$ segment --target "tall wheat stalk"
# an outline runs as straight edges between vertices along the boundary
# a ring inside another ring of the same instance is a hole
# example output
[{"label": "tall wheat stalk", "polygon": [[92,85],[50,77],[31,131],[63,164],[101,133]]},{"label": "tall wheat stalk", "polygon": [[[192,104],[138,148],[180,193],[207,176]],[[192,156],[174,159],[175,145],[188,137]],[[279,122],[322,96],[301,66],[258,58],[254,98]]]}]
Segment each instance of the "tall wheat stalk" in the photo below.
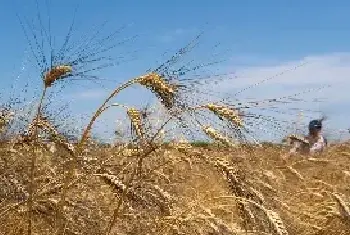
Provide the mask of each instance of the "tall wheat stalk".
[{"label": "tall wheat stalk", "polygon": [[33,151],[31,159],[30,168],[30,179],[29,186],[28,213],[28,227],[27,234],[30,235],[33,233],[33,218],[34,186],[35,186],[34,181],[36,160],[36,156],[39,151],[38,146],[38,126],[39,120],[41,116],[42,107],[48,88],[52,86],[56,80],[64,79],[66,75],[72,71],[72,67],[68,66],[57,66],[50,69],[42,76],[44,86],[42,92],[37,110],[35,117],[34,126],[34,130],[32,134],[34,138],[33,139]]},{"label": "tall wheat stalk", "polygon": [[[34,192],[34,182],[35,170],[36,156],[38,152],[37,143],[37,137],[38,129],[37,125],[35,125],[34,131],[33,136],[34,134],[34,145],[32,149],[33,149],[31,160],[30,169],[30,177],[29,188],[28,211],[28,235],[32,235],[33,209],[33,204],[34,198],[33,200]],[[44,99],[46,94],[47,89],[46,85],[43,90],[37,110],[35,121],[37,123],[39,120],[40,115],[41,117],[41,110]]]},{"label": "tall wheat stalk", "polygon": [[94,123],[97,119],[108,107],[106,107],[108,102],[113,98],[120,92],[130,86],[136,82],[138,78],[134,79],[132,79],[121,85],[116,88],[105,100],[95,112],[87,126],[85,127],[81,138],[77,147],[77,154],[80,154],[82,150],[82,147],[86,140],[88,136],[88,134],[91,130]]}]

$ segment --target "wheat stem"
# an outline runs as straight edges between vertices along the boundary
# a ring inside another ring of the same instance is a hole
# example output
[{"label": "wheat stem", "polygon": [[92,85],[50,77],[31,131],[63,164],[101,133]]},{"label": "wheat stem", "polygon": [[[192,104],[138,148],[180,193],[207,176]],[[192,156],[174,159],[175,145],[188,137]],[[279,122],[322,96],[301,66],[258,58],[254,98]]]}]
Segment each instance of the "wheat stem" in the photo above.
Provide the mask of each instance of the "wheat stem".
[{"label": "wheat stem", "polygon": [[137,78],[136,78],[128,81],[115,89],[108,97],[104,102],[97,110],[91,119],[89,123],[86,128],[85,128],[82,136],[80,141],[78,145],[77,152],[80,153],[82,145],[83,145],[87,138],[89,132],[92,128],[92,126],[96,120],[103,112],[106,108],[106,104],[119,93],[119,92],[133,84],[139,79]]},{"label": "wheat stem", "polygon": [[[35,125],[34,132],[34,140],[33,153],[31,158],[30,175],[29,192],[28,207],[28,232],[27,230],[28,235],[31,235],[32,233],[33,210],[33,206],[34,186],[34,182],[35,168],[37,149],[36,150],[37,137],[37,133],[38,129],[37,125]],[[42,104],[46,94],[47,89],[48,88],[44,87],[37,110],[37,113],[35,118],[37,123],[41,114],[41,110]]]}]

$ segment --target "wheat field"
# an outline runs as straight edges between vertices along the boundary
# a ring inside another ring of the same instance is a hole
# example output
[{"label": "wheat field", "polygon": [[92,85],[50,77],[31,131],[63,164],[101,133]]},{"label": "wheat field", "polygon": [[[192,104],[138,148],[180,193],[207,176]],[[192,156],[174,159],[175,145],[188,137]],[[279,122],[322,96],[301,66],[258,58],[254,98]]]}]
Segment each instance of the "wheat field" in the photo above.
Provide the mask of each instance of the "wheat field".
[{"label": "wheat field", "polygon": [[[64,183],[64,171],[68,157],[67,153],[55,154],[43,150],[36,153],[35,191],[33,207],[33,234],[56,234],[63,225],[66,234],[299,234],[349,234],[349,222],[350,217],[349,202],[350,165],[349,144],[330,147],[326,152],[316,158],[299,158],[282,160],[281,156],[285,150],[279,147],[262,147],[250,152],[235,149],[212,146],[198,147],[160,146],[148,152],[144,159],[141,171],[137,172],[138,167],[137,156],[141,154],[129,148],[94,147],[87,155],[79,157],[73,180],[68,183],[65,194],[65,206],[60,206]],[[11,148],[4,144],[1,148],[1,198],[1,234],[25,234],[28,228],[27,220],[28,212],[28,193],[27,186],[30,180],[25,166],[30,165],[29,150],[21,146]]]},{"label": "wheat field", "polygon": [[[38,43],[40,36],[31,26],[21,22],[39,71],[36,79],[40,81],[39,92],[32,97],[35,102],[20,101],[21,92],[8,100],[1,100],[0,131],[0,235],[39,234],[94,235],[133,234],[144,235],[187,234],[219,235],[232,234],[311,235],[350,234],[350,145],[347,141],[331,145],[322,154],[309,156],[297,155],[287,158],[288,146],[263,140],[262,135],[270,134],[281,139],[290,133],[289,126],[298,102],[306,102],[303,95],[311,90],[280,97],[273,97],[263,100],[237,100],[235,96],[223,98],[215,85],[233,81],[230,75],[212,70],[208,72],[207,68],[218,63],[217,61],[196,61],[196,56],[183,60],[200,42],[201,33],[154,68],[117,83],[112,90],[106,91],[105,100],[94,109],[88,111],[87,120],[78,131],[63,125],[61,121],[73,120],[73,114],[63,115],[64,105],[59,106],[61,98],[66,95],[63,89],[74,81],[84,82],[90,80],[104,82],[97,74],[105,68],[113,68],[114,63],[104,54],[118,45],[131,41],[133,37],[118,41],[112,29],[107,36],[97,39],[92,34],[90,39],[69,44],[70,30],[61,50],[46,49]],[[115,109],[119,110],[126,117],[121,123],[122,135],[115,127],[111,128],[115,135],[112,142],[105,143],[93,135],[100,127],[96,125],[106,112]],[[137,107],[129,104],[119,103],[119,96],[133,88],[149,92],[154,99],[151,107],[143,103]],[[284,117],[262,113],[268,109],[285,113]],[[265,78],[250,87],[256,86],[273,78]]]}]

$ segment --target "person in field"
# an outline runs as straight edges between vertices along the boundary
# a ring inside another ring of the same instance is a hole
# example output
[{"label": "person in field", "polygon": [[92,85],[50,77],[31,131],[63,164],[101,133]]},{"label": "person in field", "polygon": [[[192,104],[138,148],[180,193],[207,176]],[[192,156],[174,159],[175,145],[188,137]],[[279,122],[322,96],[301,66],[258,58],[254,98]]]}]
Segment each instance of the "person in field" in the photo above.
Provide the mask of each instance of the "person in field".
[{"label": "person in field", "polygon": [[314,120],[309,123],[309,134],[308,138],[310,145],[310,152],[311,154],[317,152],[322,152],[327,145],[327,139],[323,136],[322,131],[322,120]]},{"label": "person in field", "polygon": [[322,119],[320,120],[313,120],[309,122],[309,127],[308,125],[309,133],[307,136],[303,137],[292,137],[292,146],[293,146],[290,150],[290,154],[298,153],[305,154],[311,154],[319,153],[323,152],[323,151],[327,145],[327,139],[323,136],[322,131]]}]

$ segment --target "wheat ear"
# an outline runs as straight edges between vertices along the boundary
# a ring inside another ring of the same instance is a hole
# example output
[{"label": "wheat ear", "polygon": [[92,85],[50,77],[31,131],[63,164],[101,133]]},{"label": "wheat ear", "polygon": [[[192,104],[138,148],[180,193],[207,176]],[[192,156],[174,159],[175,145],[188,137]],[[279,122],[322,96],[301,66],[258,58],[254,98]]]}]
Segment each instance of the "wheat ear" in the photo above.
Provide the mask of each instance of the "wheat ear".
[{"label": "wheat ear", "polygon": [[230,107],[228,107],[220,105],[210,104],[208,104],[204,106],[206,108],[222,119],[225,119],[231,122],[237,127],[243,127],[243,121],[240,116],[239,111]]},{"label": "wheat ear", "polygon": [[132,129],[134,129],[138,137],[141,139],[145,136],[144,135],[142,124],[141,112],[134,108],[128,108],[127,110],[127,114],[131,122]]},{"label": "wheat ear", "polygon": [[216,130],[213,128],[209,126],[202,126],[202,129],[207,136],[225,145],[230,147],[234,147],[237,146],[236,143],[234,143],[228,138],[224,136]]},{"label": "wheat ear", "polygon": [[69,73],[73,71],[72,66],[66,65],[62,65],[60,66],[55,66],[45,73],[43,80],[46,88],[51,87],[54,82],[61,79],[65,78]]},{"label": "wheat ear", "polygon": [[272,226],[273,226],[275,232],[279,235],[288,235],[288,232],[281,218],[278,213],[272,210],[267,209],[262,205],[251,200],[248,200],[244,198],[237,198],[244,203],[250,203],[252,204],[263,212]]},{"label": "wheat ear", "polygon": [[173,84],[169,84],[162,76],[154,72],[150,73],[140,77],[137,81],[140,84],[144,86],[150,90],[158,96],[161,100],[165,107],[169,108],[173,107],[174,103],[175,96],[177,91],[177,86]]}]

